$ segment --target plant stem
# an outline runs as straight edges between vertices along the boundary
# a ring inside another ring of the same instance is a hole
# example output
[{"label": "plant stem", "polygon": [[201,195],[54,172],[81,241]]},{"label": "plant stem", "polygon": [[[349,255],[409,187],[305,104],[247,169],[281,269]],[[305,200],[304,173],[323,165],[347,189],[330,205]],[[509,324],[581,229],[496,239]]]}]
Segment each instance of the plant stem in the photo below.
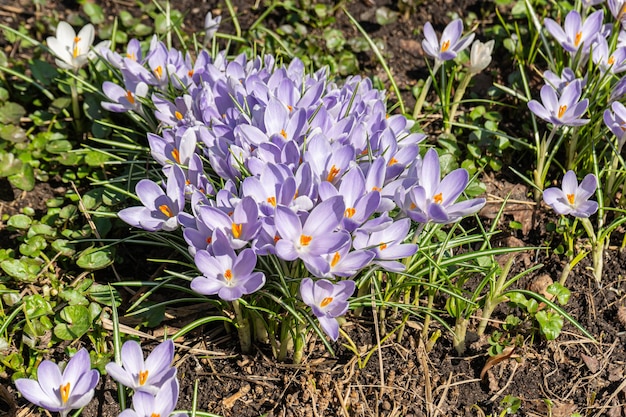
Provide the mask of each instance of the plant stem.
[{"label": "plant stem", "polygon": [[453,346],[459,356],[465,352],[466,346],[465,341],[466,337],[467,327],[469,322],[466,318],[460,317],[456,320],[454,328],[453,341]]},{"label": "plant stem", "polygon": [[511,256],[500,273],[497,280],[489,292],[486,298],[483,306],[481,319],[477,331],[478,336],[482,335],[485,332],[488,321],[496,307],[500,303],[506,299],[502,295],[508,275],[514,261],[515,257]]},{"label": "plant stem", "polygon": [[445,133],[450,133],[452,128],[452,124],[455,119],[457,109],[474,74],[470,72],[467,72],[461,81],[455,92],[450,112],[448,121],[446,123],[447,125],[445,129]]},{"label": "plant stem", "polygon": [[436,73],[438,69],[441,64],[440,62],[436,61],[433,69],[430,76],[426,80],[423,86],[419,96],[416,102],[413,113],[413,119],[417,119],[420,114],[427,95],[429,91],[432,84],[434,74]]},{"label": "plant stem", "polygon": [[570,140],[569,146],[567,148],[567,170],[572,170],[575,166],[575,159],[578,139],[579,129],[575,129],[572,136]]},{"label": "plant stem", "polygon": [[582,218],[581,222],[587,233],[587,234],[591,241],[592,251],[593,273],[595,279],[598,285],[601,286],[601,282],[603,269],[603,257],[604,245],[602,240],[598,240],[594,231],[593,226],[588,218]]},{"label": "plant stem", "polygon": [[293,364],[300,364],[302,360],[304,351],[305,340],[305,336],[303,327],[300,323],[296,323],[296,332],[294,336],[295,338],[294,343]]},{"label": "plant stem", "polygon": [[241,349],[244,354],[250,353],[252,344],[251,341],[251,328],[248,319],[244,316],[238,299],[231,303],[235,314],[237,331]]},{"label": "plant stem", "polygon": [[558,129],[558,126],[553,126],[552,130],[546,140],[541,140],[539,144],[539,148],[537,150],[537,166],[534,172],[534,180],[536,188],[534,193],[536,201],[539,201],[542,197],[543,188],[544,184],[545,176],[549,166],[546,166],[546,159],[548,154],[548,150],[553,139]]},{"label": "plant stem", "polygon": [[74,125],[76,130],[77,139],[80,140],[82,137],[83,131],[82,120],[80,112],[80,106],[78,94],[77,83],[76,79],[73,79],[70,84],[72,104],[72,108]]}]

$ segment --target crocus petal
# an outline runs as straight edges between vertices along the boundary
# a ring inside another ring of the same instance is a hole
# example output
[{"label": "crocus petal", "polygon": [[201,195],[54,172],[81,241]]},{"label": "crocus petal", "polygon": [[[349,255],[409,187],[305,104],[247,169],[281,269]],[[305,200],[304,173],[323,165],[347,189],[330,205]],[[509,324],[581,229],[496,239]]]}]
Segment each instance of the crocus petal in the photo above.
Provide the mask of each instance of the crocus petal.
[{"label": "crocus petal", "polygon": [[115,362],[109,362],[105,367],[107,374],[116,381],[127,387],[131,388],[135,388],[137,381],[131,376],[132,375]]},{"label": "crocus petal", "polygon": [[[49,393],[44,391],[38,381],[24,378],[20,378],[15,381],[15,384],[18,390],[22,395],[25,398],[30,402],[36,405],[43,407],[42,401],[46,401],[47,405],[54,397],[50,397]],[[61,406],[60,397],[57,405],[57,406]],[[53,385],[48,385],[51,387]]]},{"label": "crocus petal", "polygon": [[578,186],[576,198],[580,198],[581,199],[586,200],[594,194],[597,188],[598,182],[596,176],[593,174],[587,174],[581,182],[579,186]]},{"label": "crocus petal", "polygon": [[153,375],[158,381],[158,377],[163,373],[168,371],[171,365],[174,355],[174,344],[172,340],[168,339],[158,345],[148,356],[145,361],[145,368],[149,370],[148,381]]},{"label": "crocus petal", "polygon": [[317,318],[323,331],[334,341],[338,340],[339,332],[339,325],[336,319],[326,316],[322,316]]},{"label": "crocus petal", "polygon": [[578,186],[576,175],[572,170],[568,170],[564,176],[562,182],[562,189],[565,196],[570,194],[575,196]]},{"label": "crocus petal", "polygon": [[124,369],[125,369],[134,377],[138,376],[140,371],[143,371],[145,368],[143,354],[140,344],[134,341],[130,340],[122,345],[121,353],[121,357]]}]

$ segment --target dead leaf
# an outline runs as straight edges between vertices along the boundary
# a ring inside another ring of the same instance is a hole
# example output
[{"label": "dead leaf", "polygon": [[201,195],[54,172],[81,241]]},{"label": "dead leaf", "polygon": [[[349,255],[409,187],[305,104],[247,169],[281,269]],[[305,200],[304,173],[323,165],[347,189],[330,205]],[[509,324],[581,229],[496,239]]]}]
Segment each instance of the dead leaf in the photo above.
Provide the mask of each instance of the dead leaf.
[{"label": "dead leaf", "polygon": [[581,353],[581,358],[590,372],[595,374],[600,369],[600,365],[598,360],[592,357],[585,354]]},{"label": "dead leaf", "polygon": [[482,380],[489,369],[490,369],[499,363],[503,361],[512,357],[515,350],[515,346],[506,346],[501,353],[488,359],[483,368],[480,375],[480,379]]},{"label": "dead leaf", "polygon": [[626,307],[624,306],[620,306],[618,309],[617,314],[617,318],[620,323],[624,326],[626,327]]}]

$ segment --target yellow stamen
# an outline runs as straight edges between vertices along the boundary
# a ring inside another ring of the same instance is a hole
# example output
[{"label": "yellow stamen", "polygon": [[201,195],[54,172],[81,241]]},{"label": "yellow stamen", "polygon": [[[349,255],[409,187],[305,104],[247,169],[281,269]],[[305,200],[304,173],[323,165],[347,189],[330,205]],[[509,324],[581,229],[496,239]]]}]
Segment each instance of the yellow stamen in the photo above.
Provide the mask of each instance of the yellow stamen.
[{"label": "yellow stamen", "polygon": [[69,382],[65,384],[60,386],[59,388],[63,404],[64,404],[68,401],[70,393],[70,388],[71,386]]},{"label": "yellow stamen", "polygon": [[158,413],[151,413],[151,416],[149,417],[160,417],[160,414]]},{"label": "yellow stamen", "polygon": [[161,205],[158,207],[161,212],[169,218],[173,217],[173,214],[170,208],[166,205]]},{"label": "yellow stamen", "polygon": [[80,38],[79,37],[75,37],[74,40],[73,57],[76,58],[80,55],[80,52],[78,47],[78,43],[80,40]]},{"label": "yellow stamen", "polygon": [[442,45],[441,48],[441,52],[445,52],[449,49],[450,45],[450,40],[446,40]]},{"label": "yellow stamen", "polygon": [[136,57],[134,53],[128,53],[127,52],[126,57],[134,61],[136,61]]},{"label": "yellow stamen", "polygon": [[224,274],[225,279],[229,281],[230,281],[233,277],[231,269],[227,269]]},{"label": "yellow stamen", "polygon": [[331,268],[332,267],[335,267],[341,258],[341,257],[339,253],[340,252],[336,252],[333,257],[330,263]]},{"label": "yellow stamen", "polygon": [[355,208],[349,207],[348,209],[347,207],[344,213],[344,216],[348,218],[349,218],[353,217],[356,211]]},{"label": "yellow stamen", "polygon": [[576,33],[574,42],[574,46],[578,47],[580,43],[582,36],[582,31],[580,31]]},{"label": "yellow stamen", "polygon": [[558,118],[561,118],[564,114],[566,111],[568,107],[567,105],[563,105],[559,107],[558,114]]},{"label": "yellow stamen", "polygon": [[573,205],[575,201],[575,194],[568,194],[566,195],[568,202],[572,205]]},{"label": "yellow stamen", "polygon": [[312,239],[312,236],[305,235],[301,235],[300,240],[300,245],[303,246],[308,246],[310,243]]},{"label": "yellow stamen", "polygon": [[293,109],[293,107],[291,105],[287,105],[287,107],[290,113]]},{"label": "yellow stamen", "polygon": [[391,166],[399,162],[398,161],[396,158],[392,157],[388,163],[388,166]]},{"label": "yellow stamen", "polygon": [[174,148],[171,153],[172,156],[177,163],[180,163],[180,154],[178,150],[179,149]]},{"label": "yellow stamen", "polygon": [[381,188],[376,186],[373,186],[372,189],[372,191],[376,191],[380,192],[381,190]]},{"label": "yellow stamen", "polygon": [[276,207],[276,198],[272,196],[273,197],[268,197],[266,201],[271,205],[274,207]]},{"label": "yellow stamen", "polygon": [[133,95],[131,91],[129,90],[127,90],[126,95],[126,97],[130,104],[135,104],[135,100]]},{"label": "yellow stamen", "polygon": [[154,71],[158,79],[161,79],[163,74],[163,68],[161,66],[157,66]]},{"label": "yellow stamen", "polygon": [[177,111],[175,111],[175,115],[176,119],[181,120],[182,120],[184,116],[183,115],[181,112]]},{"label": "yellow stamen", "polygon": [[327,180],[328,182],[332,182],[340,171],[335,165],[332,165],[332,166],[327,176]]},{"label": "yellow stamen", "polygon": [[379,245],[379,249],[381,250],[385,250],[387,248],[387,244],[386,243],[382,243]]},{"label": "yellow stamen", "polygon": [[284,139],[287,139],[287,134],[285,130],[283,129],[281,129],[280,134]]},{"label": "yellow stamen", "polygon": [[441,204],[443,200],[442,195],[442,193],[437,193],[433,198],[435,203],[437,204]]},{"label": "yellow stamen", "polygon": [[232,229],[233,237],[238,238],[240,237],[242,230],[242,224],[237,224],[233,223],[232,225]]},{"label": "yellow stamen", "polygon": [[322,308],[327,306],[333,301],[333,297],[327,297],[323,299],[320,304],[320,308],[321,306]]},{"label": "yellow stamen", "polygon": [[138,379],[139,385],[142,386],[146,383],[148,378],[149,372],[148,370],[144,370],[139,372]]},{"label": "yellow stamen", "polygon": [[613,65],[615,62],[615,58],[612,54],[608,59],[608,61],[607,59],[609,65]]}]

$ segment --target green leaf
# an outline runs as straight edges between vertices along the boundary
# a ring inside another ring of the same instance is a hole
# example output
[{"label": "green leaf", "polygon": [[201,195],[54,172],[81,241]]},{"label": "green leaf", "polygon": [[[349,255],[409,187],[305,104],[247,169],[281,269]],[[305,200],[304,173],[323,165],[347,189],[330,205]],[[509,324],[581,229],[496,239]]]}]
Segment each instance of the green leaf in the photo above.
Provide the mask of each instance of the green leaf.
[{"label": "green leaf", "polygon": [[34,282],[41,269],[42,260],[23,257],[19,259],[8,259],[0,262],[0,267],[11,277],[23,282]]},{"label": "green leaf", "polygon": [[382,26],[396,22],[399,16],[399,13],[388,8],[384,6],[376,9],[375,15],[377,23]]},{"label": "green leaf", "polygon": [[14,154],[10,153],[0,153],[0,177],[7,177],[19,173],[22,167],[23,163],[20,159],[16,158]]},{"label": "green leaf", "polygon": [[49,152],[55,154],[60,154],[72,150],[72,145],[70,141],[62,139],[64,140],[57,140],[51,141],[47,143],[45,149]]},{"label": "green leaf", "polygon": [[28,229],[32,223],[32,219],[30,217],[23,214],[17,214],[10,217],[7,223],[8,226],[11,227],[18,229]]},{"label": "green leaf", "polygon": [[19,250],[22,255],[30,257],[38,257],[43,249],[44,250],[47,246],[47,241],[43,236],[37,235],[28,239],[23,243],[19,246]]},{"label": "green leaf", "polygon": [[88,151],[85,156],[85,163],[86,163],[90,166],[101,166],[105,163],[110,160],[109,155],[108,155],[102,152],[96,151]]},{"label": "green leaf", "polygon": [[55,251],[60,252],[63,256],[70,257],[74,255],[76,251],[73,244],[69,240],[63,239],[58,239],[52,242],[51,246]]},{"label": "green leaf", "polygon": [[29,318],[33,318],[39,316],[48,315],[53,314],[52,306],[49,301],[45,300],[41,295],[37,294],[33,294],[24,297],[24,314]]},{"label": "green leaf", "polygon": [[79,267],[88,270],[96,270],[105,268],[113,263],[114,259],[114,253],[113,249],[109,247],[101,248],[96,248],[92,247],[82,252],[76,262]]},{"label": "green leaf", "polygon": [[5,124],[12,124],[19,125],[20,119],[26,115],[26,110],[20,105],[16,103],[10,102],[5,102],[0,108],[0,123]]},{"label": "green leaf", "polygon": [[37,80],[41,84],[45,86],[49,86],[59,74],[58,69],[53,65],[45,61],[39,60],[35,60],[30,63],[30,68],[32,72],[33,78]]},{"label": "green leaf", "polygon": [[26,163],[21,165],[21,169],[16,173],[8,176],[9,182],[15,187],[25,191],[31,191],[34,187],[35,183],[35,179],[33,167],[30,164]]},{"label": "green leaf", "polygon": [[102,7],[95,3],[91,2],[86,2],[83,6],[84,13],[88,15],[91,22],[96,25],[105,22],[105,16]]},{"label": "green leaf", "polygon": [[536,319],[539,324],[541,333],[545,336],[547,340],[555,340],[559,336],[562,329],[563,323],[563,318],[557,313],[553,311],[549,310],[543,310],[538,312],[535,316]]},{"label": "green leaf", "polygon": [[0,138],[7,141],[15,143],[24,143],[27,139],[26,131],[19,126],[8,124],[0,127]]},{"label": "green leaf", "polygon": [[84,335],[89,329],[91,325],[90,316],[90,312],[86,307],[78,305],[71,305],[65,307],[59,314],[60,318],[66,323],[60,323],[55,326],[54,331],[55,336],[63,340],[75,341]]},{"label": "green leaf", "polygon": [[87,298],[80,292],[72,288],[67,288],[59,292],[59,297],[64,300],[68,302],[69,305],[83,305],[85,306],[89,304]]},{"label": "green leaf", "polygon": [[547,291],[548,293],[556,296],[559,304],[564,305],[568,302],[571,294],[570,290],[565,287],[560,283],[556,282],[547,287]]},{"label": "green leaf", "polygon": [[[111,294],[109,285],[104,285],[95,283],[89,288],[88,296],[94,301],[102,305],[105,305],[111,307]],[[110,287],[113,292],[115,301],[115,307],[121,306],[121,297],[117,289]]]}]

